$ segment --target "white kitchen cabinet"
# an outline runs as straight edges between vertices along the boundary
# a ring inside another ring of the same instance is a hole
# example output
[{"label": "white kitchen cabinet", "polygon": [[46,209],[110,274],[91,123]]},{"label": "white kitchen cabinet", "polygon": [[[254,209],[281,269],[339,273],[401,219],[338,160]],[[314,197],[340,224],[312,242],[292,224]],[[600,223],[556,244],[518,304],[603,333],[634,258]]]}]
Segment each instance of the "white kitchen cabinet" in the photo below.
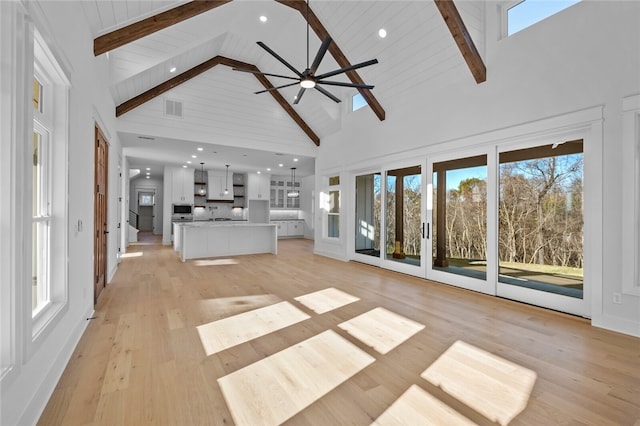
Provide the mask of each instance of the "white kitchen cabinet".
[{"label": "white kitchen cabinet", "polygon": [[[233,180],[232,176],[229,176],[229,180],[227,181],[226,171],[212,170],[208,170],[208,191],[207,200],[225,201],[234,201]],[[225,195],[225,188],[227,192]]]},{"label": "white kitchen cabinet", "polygon": [[296,197],[288,197],[288,193],[295,189],[300,195],[301,189],[301,185],[299,181],[295,182],[295,185],[292,185],[291,177],[281,176],[272,176],[270,180],[271,208],[282,209],[300,209],[300,196]]},{"label": "white kitchen cabinet", "polygon": [[287,223],[286,221],[273,221],[272,223],[276,225],[277,229],[277,234],[278,238],[280,238],[288,236],[288,232]]},{"label": "white kitchen cabinet", "polygon": [[304,237],[304,221],[300,220],[278,220],[270,222],[275,225],[276,225],[277,229],[278,238],[297,237]]},{"label": "white kitchen cabinet", "polygon": [[269,175],[253,173],[248,173],[247,178],[246,195],[248,199],[269,200],[270,194],[270,177]]},{"label": "white kitchen cabinet", "polygon": [[304,222],[302,221],[297,220],[295,221],[287,221],[287,236],[294,237],[300,237],[304,235]]},{"label": "white kitchen cabinet", "polygon": [[176,167],[171,169],[171,181],[172,195],[171,199],[173,204],[194,204],[194,168],[180,168]]}]

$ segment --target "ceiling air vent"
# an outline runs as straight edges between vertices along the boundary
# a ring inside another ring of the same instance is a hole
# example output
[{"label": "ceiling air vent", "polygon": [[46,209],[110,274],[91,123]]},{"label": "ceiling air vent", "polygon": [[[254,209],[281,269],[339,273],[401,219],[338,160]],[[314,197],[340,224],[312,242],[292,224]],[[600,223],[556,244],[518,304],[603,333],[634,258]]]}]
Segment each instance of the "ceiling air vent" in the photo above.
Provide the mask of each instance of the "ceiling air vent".
[{"label": "ceiling air vent", "polygon": [[175,100],[165,99],[165,115],[173,117],[183,118],[183,106],[182,102]]}]

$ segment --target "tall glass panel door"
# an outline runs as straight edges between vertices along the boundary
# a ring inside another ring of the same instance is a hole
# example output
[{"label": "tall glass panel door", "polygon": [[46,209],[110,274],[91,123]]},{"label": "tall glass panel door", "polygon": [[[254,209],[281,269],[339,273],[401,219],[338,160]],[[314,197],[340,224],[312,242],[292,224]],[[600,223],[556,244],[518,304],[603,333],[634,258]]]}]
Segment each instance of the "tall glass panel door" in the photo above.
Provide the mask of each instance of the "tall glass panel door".
[{"label": "tall glass panel door", "polygon": [[399,169],[389,170],[385,172],[385,188],[384,221],[385,225],[384,254],[384,260],[388,262],[390,268],[396,270],[417,275],[424,276],[423,263],[423,216],[422,193],[423,189],[422,180],[422,167],[418,165]]},{"label": "tall glass panel door", "polygon": [[358,175],[355,179],[355,216],[356,220],[355,227],[355,252],[359,259],[366,262],[368,259],[361,256],[367,256],[373,258],[380,258],[381,236],[380,225],[382,210],[382,178],[380,173],[372,173],[370,174]]},{"label": "tall glass panel door", "polygon": [[[431,278],[476,290],[490,292],[482,287],[486,287],[487,273],[487,200],[487,155],[483,155],[437,161],[431,163],[431,201],[428,208],[429,218],[429,233],[431,264],[426,274]],[[482,279],[482,283],[475,282]]]},{"label": "tall glass panel door", "polygon": [[583,142],[580,140],[499,153],[499,196],[498,217],[499,263],[498,294],[508,297],[568,312],[581,314],[584,295],[583,262]]}]

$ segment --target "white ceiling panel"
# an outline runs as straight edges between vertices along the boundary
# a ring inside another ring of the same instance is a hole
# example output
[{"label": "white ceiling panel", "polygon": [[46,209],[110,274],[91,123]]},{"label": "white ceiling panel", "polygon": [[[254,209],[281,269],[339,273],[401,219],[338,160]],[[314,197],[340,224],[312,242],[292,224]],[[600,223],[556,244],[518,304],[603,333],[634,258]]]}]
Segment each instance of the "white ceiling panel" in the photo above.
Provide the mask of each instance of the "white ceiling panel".
[{"label": "white ceiling panel", "polygon": [[[115,105],[120,104],[215,56],[220,55],[257,65],[263,72],[293,76],[293,72],[257,45],[257,41],[263,42],[301,72],[314,57],[322,41],[311,30],[307,52],[305,19],[298,11],[271,0],[236,0],[109,52],[111,91]],[[372,92],[385,109],[404,96],[413,96],[415,85],[439,85],[456,83],[450,79],[473,78],[445,23],[432,0],[401,1],[335,0],[311,0],[310,6],[352,64],[378,58],[378,64],[357,70],[365,83],[376,85]],[[285,149],[293,144],[313,145],[305,134],[268,93],[253,95],[264,88],[251,74],[233,71],[225,66],[217,66],[190,81],[127,113],[118,119],[124,129],[149,128],[177,136],[173,140],[180,140],[179,133],[203,141],[203,135],[210,135],[209,143],[236,145],[246,149],[249,145]],[[181,1],[129,0],[86,0],[81,2],[91,33],[98,36],[185,3]],[[324,86],[344,102],[338,105],[316,90],[307,90],[301,102],[293,107],[321,139],[341,129],[343,115],[357,89]],[[480,53],[484,55],[484,1],[460,0],[455,3]],[[168,121],[163,115],[162,105],[165,98],[184,101],[185,119]],[[340,68],[328,52],[316,74],[320,74]],[[299,89],[297,85],[279,90],[291,105]],[[294,81],[275,77],[268,77],[275,87]],[[388,36],[382,40],[377,34],[380,27],[387,30]],[[330,79],[336,81],[349,81],[343,73]],[[266,24],[257,20],[262,14],[268,18]],[[123,137],[124,146],[136,137]],[[168,71],[173,65],[178,69],[174,75]]]}]

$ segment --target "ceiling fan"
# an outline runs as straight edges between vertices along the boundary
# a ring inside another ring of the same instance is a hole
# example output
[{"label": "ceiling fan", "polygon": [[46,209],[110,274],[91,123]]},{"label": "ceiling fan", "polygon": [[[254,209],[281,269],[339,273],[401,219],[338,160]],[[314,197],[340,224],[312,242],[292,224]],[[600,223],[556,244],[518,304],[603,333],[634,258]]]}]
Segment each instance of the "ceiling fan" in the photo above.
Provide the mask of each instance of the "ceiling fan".
[{"label": "ceiling fan", "polygon": [[318,75],[315,74],[332,41],[331,37],[327,36],[323,41],[314,59],[313,63],[309,67],[309,2],[307,1],[307,32],[306,36],[307,46],[307,65],[305,71],[299,71],[288,62],[267,46],[261,40],[256,43],[294,73],[296,77],[268,73],[252,70],[233,68],[233,70],[247,72],[260,75],[295,80],[295,82],[256,92],[253,94],[258,94],[296,85],[300,85],[301,87],[295,99],[294,104],[299,103],[306,89],[310,89],[314,88],[337,103],[342,102],[335,96],[322,87],[322,85],[348,87],[363,89],[374,89],[373,85],[324,80],[326,78],[368,66],[378,63],[378,59],[374,59]]}]

